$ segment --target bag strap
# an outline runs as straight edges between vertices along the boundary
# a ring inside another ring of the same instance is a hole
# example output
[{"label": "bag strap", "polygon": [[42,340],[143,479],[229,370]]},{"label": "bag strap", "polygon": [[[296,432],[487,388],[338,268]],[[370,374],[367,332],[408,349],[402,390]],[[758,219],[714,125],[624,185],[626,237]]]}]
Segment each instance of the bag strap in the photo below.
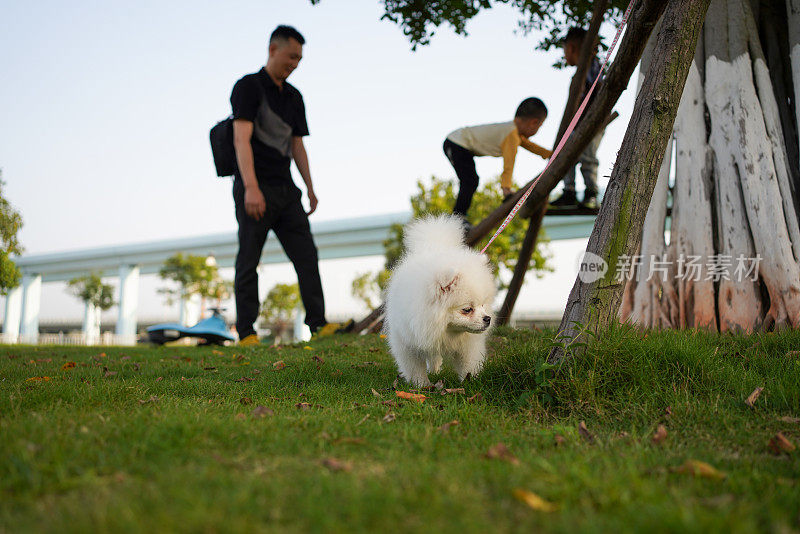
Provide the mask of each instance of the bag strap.
[{"label": "bag strap", "polygon": [[[258,72],[257,79],[257,84],[260,90],[261,95],[262,99],[262,102],[268,105],[267,94],[267,89],[264,81],[262,76],[270,76],[266,72],[265,67],[261,67],[263,68]],[[261,74],[263,70],[263,75]]]}]

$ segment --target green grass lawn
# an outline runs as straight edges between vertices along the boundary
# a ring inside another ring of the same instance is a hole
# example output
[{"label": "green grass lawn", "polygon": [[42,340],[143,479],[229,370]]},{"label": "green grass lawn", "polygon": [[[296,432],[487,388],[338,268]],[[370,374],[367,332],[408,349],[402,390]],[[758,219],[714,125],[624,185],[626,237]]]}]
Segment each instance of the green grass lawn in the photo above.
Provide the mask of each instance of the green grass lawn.
[{"label": "green grass lawn", "polygon": [[[737,337],[688,332],[641,333],[619,326],[591,344],[586,356],[556,371],[543,366],[553,332],[496,330],[483,374],[463,384],[464,392],[427,392],[423,403],[397,398],[393,385],[397,371],[382,338],[341,336],[285,348],[135,347],[105,348],[0,346],[0,532],[205,532],[390,531],[460,532],[691,531],[800,531],[800,450],[773,454],[768,444],[779,431],[796,446],[800,443],[800,352],[800,331]],[[552,505],[537,511],[514,496],[515,488],[531,492]],[[691,460],[708,463],[718,476],[695,476],[684,467]],[[461,387],[452,371],[437,376],[447,389]],[[751,408],[744,401],[757,386],[765,388]],[[499,442],[508,448],[505,454],[486,455]],[[660,424],[667,435],[657,444],[651,440]],[[583,420],[590,436],[577,430]],[[402,380],[396,388],[412,391]]]}]

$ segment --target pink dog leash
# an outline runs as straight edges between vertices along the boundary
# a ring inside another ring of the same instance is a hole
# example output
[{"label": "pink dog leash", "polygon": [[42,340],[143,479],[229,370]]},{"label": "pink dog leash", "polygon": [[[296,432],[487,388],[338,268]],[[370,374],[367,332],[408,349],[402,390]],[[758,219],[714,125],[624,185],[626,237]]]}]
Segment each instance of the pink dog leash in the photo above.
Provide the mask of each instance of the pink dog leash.
[{"label": "pink dog leash", "polygon": [[555,150],[549,159],[544,169],[528,188],[523,195],[504,220],[498,229],[483,248],[480,253],[485,253],[486,250],[496,238],[507,226],[517,213],[529,196],[541,177],[555,158],[562,148],[574,129],[584,110],[598,82],[604,71],[612,53],[624,28],[635,1],[631,0],[624,14],[620,25],[598,73],[591,87],[571,121]]}]

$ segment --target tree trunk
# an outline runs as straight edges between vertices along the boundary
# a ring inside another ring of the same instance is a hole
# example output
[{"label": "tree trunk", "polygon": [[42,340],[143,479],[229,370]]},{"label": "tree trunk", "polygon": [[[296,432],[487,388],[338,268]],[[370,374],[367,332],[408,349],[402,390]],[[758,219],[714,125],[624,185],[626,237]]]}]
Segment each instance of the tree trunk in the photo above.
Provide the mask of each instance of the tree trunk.
[{"label": "tree trunk", "polygon": [[513,274],[502,305],[497,314],[497,324],[504,325],[508,323],[524,280],[530,261],[535,250],[537,241],[544,215],[546,210],[546,205],[541,210],[530,218],[528,228],[523,240]]},{"label": "tree trunk", "polygon": [[[620,266],[635,253],[641,242],[643,224],[673,126],[681,95],[710,0],[676,0],[668,3],[658,33],[652,59],[634,107],[633,115],[625,136],[586,252],[596,255],[585,258],[581,266],[581,274],[572,289],[560,327],[560,337],[565,345],[551,350],[549,361],[558,362],[574,352],[569,346],[584,341],[585,331],[597,333],[609,326],[616,317],[623,294],[624,283],[617,275]],[[598,272],[586,269],[592,265],[600,266],[603,260],[607,270]]]},{"label": "tree trunk", "polygon": [[[770,54],[765,54],[749,0],[714,0],[709,10],[704,37],[704,52],[696,55],[683,96],[675,129],[678,150],[671,241],[668,254],[671,264],[685,267],[672,270],[664,285],[676,293],[681,319],[671,327],[701,327],[713,330],[751,332],[757,329],[800,325],[800,229],[796,207],[797,165],[789,156],[798,146],[796,121],[786,97],[794,92],[778,36],[800,32],[792,24],[792,1],[787,3],[788,32],[776,27],[775,3],[764,3],[759,17],[772,23],[766,30]],[[637,294],[632,309],[663,306],[666,291],[658,294]],[[647,327],[660,327],[652,318],[621,310],[621,319]],[[699,268],[692,274],[685,269],[691,257]],[[630,284],[641,284],[643,270],[639,268]],[[644,233],[658,232],[656,225],[647,222]],[[757,264],[757,272],[746,272]],[[773,80],[784,85],[776,87]]]}]

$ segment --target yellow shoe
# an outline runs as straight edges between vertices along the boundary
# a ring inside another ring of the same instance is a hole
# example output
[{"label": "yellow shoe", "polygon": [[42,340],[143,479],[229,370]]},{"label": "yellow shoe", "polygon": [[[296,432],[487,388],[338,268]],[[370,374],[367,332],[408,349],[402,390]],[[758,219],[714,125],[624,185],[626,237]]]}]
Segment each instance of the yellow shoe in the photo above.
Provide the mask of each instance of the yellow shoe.
[{"label": "yellow shoe", "polygon": [[252,346],[260,344],[260,338],[255,334],[251,334],[240,340],[238,343],[239,346]]},{"label": "yellow shoe", "polygon": [[335,333],[343,326],[339,323],[327,323],[316,331],[311,338],[316,339],[329,336]]}]

